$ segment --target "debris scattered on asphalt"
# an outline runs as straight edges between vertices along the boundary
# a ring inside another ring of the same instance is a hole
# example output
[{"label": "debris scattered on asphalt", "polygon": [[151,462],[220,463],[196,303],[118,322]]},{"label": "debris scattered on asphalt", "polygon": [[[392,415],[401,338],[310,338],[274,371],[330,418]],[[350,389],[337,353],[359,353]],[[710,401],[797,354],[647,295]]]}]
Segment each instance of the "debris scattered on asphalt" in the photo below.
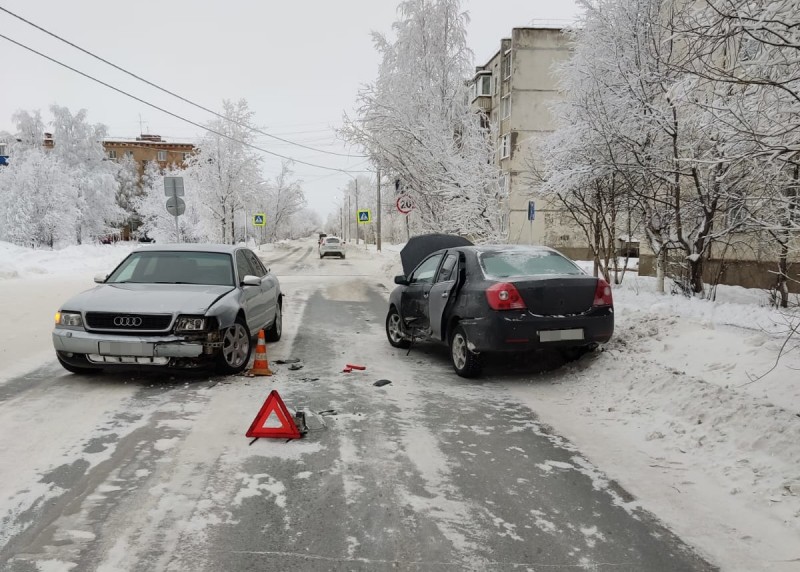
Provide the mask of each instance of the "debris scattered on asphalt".
[{"label": "debris scattered on asphalt", "polygon": [[342,373],[351,373],[353,371],[352,368],[345,367],[342,371]]},{"label": "debris scattered on asphalt", "polygon": [[290,365],[288,369],[294,371],[302,369],[304,367],[303,364],[297,363],[292,363],[294,364]]},{"label": "debris scattered on asphalt", "polygon": [[381,387],[392,383],[390,380],[382,379],[373,383],[374,386]]},{"label": "debris scattered on asphalt", "polygon": [[293,364],[301,362],[301,360],[297,358],[290,358],[288,359],[280,360],[276,360],[272,363],[284,365],[285,364]]},{"label": "debris scattered on asphalt", "polygon": [[318,412],[318,414],[322,416],[329,415],[337,415],[337,411],[333,409],[329,409],[331,410],[326,410]]},{"label": "debris scattered on asphalt", "polygon": [[320,379],[317,377],[304,377],[299,379],[301,380],[299,381],[306,382],[312,382],[317,381]]},{"label": "debris scattered on asphalt", "polygon": [[366,366],[350,364],[349,363],[344,367],[352,369],[353,370],[357,370],[362,371],[366,369]]}]

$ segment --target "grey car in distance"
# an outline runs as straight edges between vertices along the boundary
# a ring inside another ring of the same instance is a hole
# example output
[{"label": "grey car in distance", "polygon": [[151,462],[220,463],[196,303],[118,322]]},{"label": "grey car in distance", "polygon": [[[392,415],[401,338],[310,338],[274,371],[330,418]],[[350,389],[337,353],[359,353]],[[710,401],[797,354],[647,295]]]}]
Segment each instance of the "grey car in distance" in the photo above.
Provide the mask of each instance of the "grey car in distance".
[{"label": "grey car in distance", "polygon": [[89,373],[99,369],[133,365],[182,368],[214,365],[219,372],[229,374],[241,372],[247,366],[258,331],[264,328],[267,341],[277,341],[281,338],[282,320],[282,294],[278,280],[251,250],[240,246],[201,244],[144,246],[131,253],[107,276],[95,276],[97,286],[66,301],[57,312],[52,337],[58,360],[65,369],[74,373]]}]

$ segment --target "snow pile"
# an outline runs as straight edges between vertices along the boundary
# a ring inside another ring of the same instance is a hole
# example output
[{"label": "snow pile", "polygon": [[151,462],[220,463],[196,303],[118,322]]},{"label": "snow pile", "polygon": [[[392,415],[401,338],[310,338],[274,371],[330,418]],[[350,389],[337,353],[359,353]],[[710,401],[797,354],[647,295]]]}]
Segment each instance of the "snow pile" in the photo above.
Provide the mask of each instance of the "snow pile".
[{"label": "snow pile", "polygon": [[139,247],[139,243],[118,243],[110,245],[90,245],[70,246],[60,250],[34,249],[23,248],[0,240],[0,279],[35,277],[43,275],[62,275],[110,272],[126,256],[133,250]]}]

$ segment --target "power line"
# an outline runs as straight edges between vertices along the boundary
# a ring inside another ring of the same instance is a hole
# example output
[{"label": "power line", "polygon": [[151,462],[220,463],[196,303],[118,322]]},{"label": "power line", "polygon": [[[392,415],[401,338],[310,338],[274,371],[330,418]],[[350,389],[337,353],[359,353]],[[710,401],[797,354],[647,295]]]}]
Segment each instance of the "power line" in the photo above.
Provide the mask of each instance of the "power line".
[{"label": "power line", "polygon": [[192,101],[184,97],[158,85],[103,58],[44,28],[1,6],[0,10],[6,13],[54,38],[112,67],[161,91],[179,99],[193,106],[239,126],[282,142],[311,150],[316,152],[339,156],[357,158],[368,158],[367,156],[334,152],[316,148],[282,138],[246,124],[243,124],[228,118],[202,105]]},{"label": "power line", "polygon": [[[164,113],[201,129],[246,146],[267,154],[298,163],[321,169],[346,173],[352,172],[342,169],[329,167],[308,162],[283,155],[262,148],[240,140],[205,126],[167,110],[129,93],[70,66],[0,33],[0,37],[35,54],[100,84],[106,87],[148,106]],[[354,172],[369,172],[367,171],[351,171]]]}]

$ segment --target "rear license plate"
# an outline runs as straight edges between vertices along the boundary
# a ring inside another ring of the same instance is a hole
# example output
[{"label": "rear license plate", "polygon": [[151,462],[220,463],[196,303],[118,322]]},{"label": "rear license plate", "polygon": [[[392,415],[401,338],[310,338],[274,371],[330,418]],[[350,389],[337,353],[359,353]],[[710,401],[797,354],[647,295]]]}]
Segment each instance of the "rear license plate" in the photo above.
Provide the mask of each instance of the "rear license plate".
[{"label": "rear license plate", "polygon": [[574,340],[584,340],[584,333],[583,329],[564,329],[566,330],[561,330],[539,331],[539,338],[541,342],[567,341]]},{"label": "rear license plate", "polygon": [[153,343],[123,342],[99,342],[98,350],[100,355],[121,356],[153,356]]}]

